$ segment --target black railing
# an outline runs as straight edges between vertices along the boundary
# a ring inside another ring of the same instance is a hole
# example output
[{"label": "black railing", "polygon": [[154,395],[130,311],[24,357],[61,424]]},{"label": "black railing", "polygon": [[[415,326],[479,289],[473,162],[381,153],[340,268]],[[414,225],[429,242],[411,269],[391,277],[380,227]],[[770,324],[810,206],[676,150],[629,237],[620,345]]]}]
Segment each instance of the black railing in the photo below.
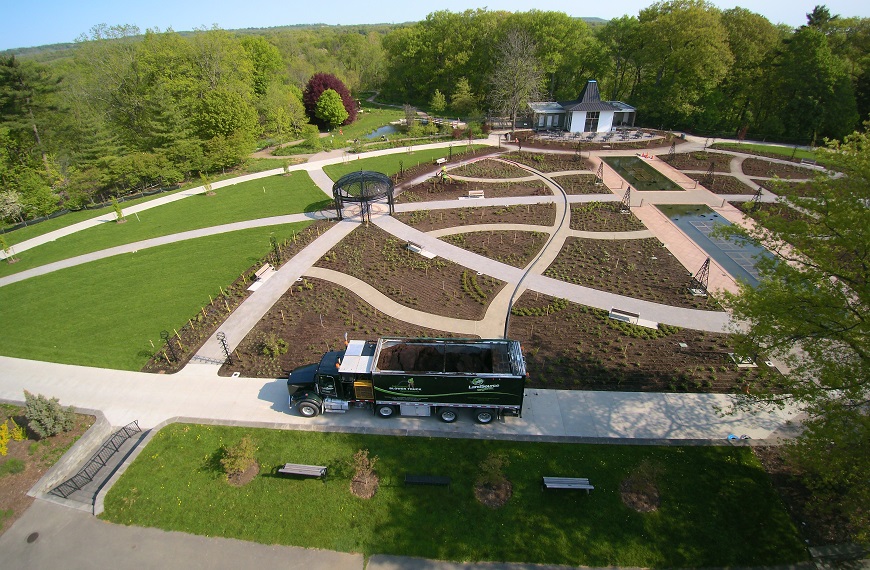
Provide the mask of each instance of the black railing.
[{"label": "black railing", "polygon": [[138,421],[134,421],[115,432],[74,476],[68,479],[50,491],[51,494],[66,498],[92,481],[97,474],[120,449],[127,440],[134,435],[141,432]]}]

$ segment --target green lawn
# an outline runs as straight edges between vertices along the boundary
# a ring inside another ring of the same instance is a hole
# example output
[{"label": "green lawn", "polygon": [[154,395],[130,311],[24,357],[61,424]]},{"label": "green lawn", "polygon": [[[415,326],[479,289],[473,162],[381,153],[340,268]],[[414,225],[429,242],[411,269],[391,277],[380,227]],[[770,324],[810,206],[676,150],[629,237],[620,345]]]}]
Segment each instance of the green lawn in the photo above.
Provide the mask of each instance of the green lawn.
[{"label": "green lawn", "polygon": [[[97,217],[112,211],[111,205],[100,209],[75,211],[67,214],[10,232],[3,232],[7,245],[13,245],[44,234],[79,222]],[[236,177],[248,173],[253,173],[282,167],[287,159],[279,159],[249,159],[245,164],[242,172],[236,171],[227,174],[210,177],[211,182]],[[182,185],[179,189],[167,192],[139,198],[121,203],[124,208],[163,197],[202,185],[201,181],[198,179]],[[290,158],[290,162],[299,162]]]},{"label": "green lawn", "polygon": [[815,152],[799,149],[795,151],[794,147],[772,145],[741,143],[716,143],[711,147],[721,149],[738,151],[747,150],[790,158],[793,156],[798,159],[816,160]]},{"label": "green lawn", "polygon": [[[435,148],[437,149],[419,150],[410,153],[404,152],[367,158],[354,159],[345,163],[329,165],[323,168],[324,172],[334,181],[351,172],[362,170],[370,170],[380,172],[389,176],[396,174],[400,169],[400,163],[407,169],[423,164],[432,164],[436,158],[447,157],[450,153],[450,148]],[[468,146],[465,142],[459,141],[453,145],[452,155],[456,156],[475,149],[484,148],[484,145],[474,145]]]},{"label": "green lawn", "polygon": [[209,302],[209,294],[216,296],[221,286],[226,286],[270,251],[270,232],[280,239],[288,238],[308,225],[306,222],[246,230],[186,241],[105,259],[26,280],[0,288],[0,354],[14,357],[116,369],[139,370],[153,353],[149,340],[160,346],[160,331],[178,328]]},{"label": "green lawn", "polygon": [[314,183],[306,171],[294,171],[290,176],[276,175],[217,189],[214,196],[196,195],[133,215],[127,216],[128,221],[122,224],[108,223],[79,232],[17,254],[18,262],[13,264],[0,263],[0,277],[56,261],[116,246],[180,232],[246,220],[318,210],[330,205],[331,201]]},{"label": "green lawn", "polygon": [[[807,552],[759,462],[748,448],[616,446],[379,436],[173,424],[159,432],[110,491],[102,518],[114,522],[261,542],[371,554],[391,554],[460,561],[495,561],[600,566],[681,567],[757,566],[793,563],[807,559]],[[495,511],[478,504],[472,493],[480,461],[492,452],[505,454],[511,463],[505,472],[513,485],[513,496],[506,506]],[[625,507],[618,486],[645,460],[659,467],[661,506],[657,512],[642,514]],[[249,485],[237,489],[227,484],[220,469],[221,445],[233,445],[245,434],[253,435],[262,472]],[[380,488],[372,500],[356,499],[348,490],[353,470],[347,462],[359,448],[379,457]],[[573,491],[541,491],[542,476],[587,476],[597,488],[590,494]],[[326,465],[331,469],[326,481],[275,476],[274,470],[285,462]],[[404,487],[401,479],[406,472],[451,476],[451,487]]]}]

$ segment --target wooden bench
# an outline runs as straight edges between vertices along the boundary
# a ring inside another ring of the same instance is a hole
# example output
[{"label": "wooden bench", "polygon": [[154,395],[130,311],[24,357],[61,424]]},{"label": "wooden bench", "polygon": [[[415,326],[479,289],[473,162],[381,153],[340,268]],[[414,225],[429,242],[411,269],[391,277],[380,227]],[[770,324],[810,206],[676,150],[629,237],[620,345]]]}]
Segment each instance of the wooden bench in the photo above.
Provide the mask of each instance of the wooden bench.
[{"label": "wooden bench", "polygon": [[594,489],[587,478],[576,478],[554,477],[543,477],[543,481],[542,484],[544,489],[558,489],[581,490],[586,490],[587,494]]},{"label": "wooden bench", "polygon": [[274,271],[273,265],[267,263],[256,271],[255,275],[258,280],[263,278],[264,275],[270,271]]},{"label": "wooden bench", "polygon": [[435,254],[424,250],[422,246],[413,242],[407,242],[407,249],[411,251],[419,254],[428,259],[432,259],[436,257]]},{"label": "wooden bench", "polygon": [[472,190],[468,191],[468,198],[485,198],[484,191],[485,190]]},{"label": "wooden bench", "polygon": [[442,476],[418,475],[406,474],[404,480],[405,485],[419,485],[442,486],[449,486],[451,482],[451,478]]},{"label": "wooden bench", "polygon": [[439,165],[443,164],[447,162],[447,159],[443,157],[435,160],[435,164]]},{"label": "wooden bench", "polygon": [[321,477],[325,478],[327,474],[327,467],[323,466],[318,466],[298,464],[286,463],[283,467],[278,469],[278,474],[294,475],[298,475],[312,477]]}]

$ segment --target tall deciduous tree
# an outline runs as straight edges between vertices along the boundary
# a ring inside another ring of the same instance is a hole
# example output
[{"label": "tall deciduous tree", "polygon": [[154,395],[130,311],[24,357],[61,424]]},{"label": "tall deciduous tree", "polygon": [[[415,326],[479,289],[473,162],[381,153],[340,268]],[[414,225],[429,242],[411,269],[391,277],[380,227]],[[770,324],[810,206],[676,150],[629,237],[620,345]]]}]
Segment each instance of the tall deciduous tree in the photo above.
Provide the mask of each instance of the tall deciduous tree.
[{"label": "tall deciduous tree", "polygon": [[835,506],[850,517],[859,538],[870,541],[870,491],[865,480],[870,467],[870,294],[870,137],[865,130],[819,151],[819,159],[845,176],[817,175],[812,183],[813,197],[789,196],[788,201],[802,213],[790,219],[774,215],[763,215],[760,220],[765,229],[735,230],[739,234],[778,253],[779,261],[759,261],[761,280],[757,287],[742,285],[739,295],[726,295],[734,316],[748,327],[738,335],[740,350],[745,354],[763,353],[783,360],[791,372],[755,389],[758,398],[772,402],[786,397],[804,405],[809,415],[804,434],[795,442],[794,455],[806,470],[819,507]]},{"label": "tall deciduous tree", "polygon": [[[340,97],[347,116],[341,124],[349,124],[356,120],[356,105],[347,88],[342,81],[332,74],[324,73],[317,73],[309,79],[303,92],[303,103],[307,112],[311,118],[318,122],[317,111],[317,104],[322,94],[327,90],[331,90],[337,93]],[[327,126],[326,123],[320,122],[320,125]]]},{"label": "tall deciduous tree", "polygon": [[456,84],[454,92],[451,97],[451,106],[452,110],[461,115],[469,115],[477,109],[477,100],[467,79],[463,76]]},{"label": "tall deciduous tree", "polygon": [[334,89],[327,89],[322,93],[317,102],[315,113],[317,120],[331,129],[342,125],[349,116],[342,102],[341,96]]},{"label": "tall deciduous tree", "polygon": [[517,29],[509,31],[497,46],[494,67],[489,79],[487,96],[493,109],[511,117],[511,124],[515,127],[518,113],[526,108],[529,102],[539,99],[544,77],[543,71],[539,62],[535,56],[536,46],[529,34],[522,30]]}]

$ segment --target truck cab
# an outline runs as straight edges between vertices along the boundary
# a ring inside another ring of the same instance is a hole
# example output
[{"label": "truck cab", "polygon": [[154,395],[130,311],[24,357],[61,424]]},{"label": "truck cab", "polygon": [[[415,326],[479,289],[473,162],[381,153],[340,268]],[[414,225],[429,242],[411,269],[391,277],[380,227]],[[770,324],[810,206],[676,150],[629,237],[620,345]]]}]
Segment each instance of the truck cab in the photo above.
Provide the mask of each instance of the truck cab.
[{"label": "truck cab", "polygon": [[325,412],[346,412],[352,403],[359,405],[367,405],[373,401],[370,376],[366,381],[365,373],[376,343],[367,341],[352,341],[345,351],[331,351],[324,354],[319,363],[306,365],[292,370],[288,376],[287,382],[290,408],[296,407],[300,414],[307,417],[312,417]]}]

